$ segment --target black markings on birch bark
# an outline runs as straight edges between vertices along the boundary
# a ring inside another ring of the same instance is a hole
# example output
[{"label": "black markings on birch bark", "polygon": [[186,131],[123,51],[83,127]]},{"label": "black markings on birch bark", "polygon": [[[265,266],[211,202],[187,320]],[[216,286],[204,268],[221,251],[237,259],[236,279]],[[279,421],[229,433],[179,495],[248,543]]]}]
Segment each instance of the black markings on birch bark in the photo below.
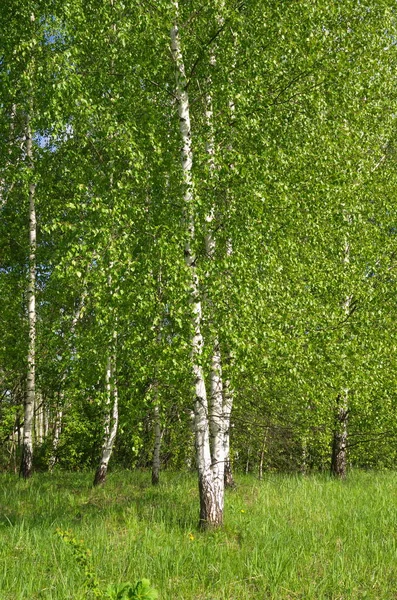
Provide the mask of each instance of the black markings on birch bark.
[{"label": "black markings on birch bark", "polygon": [[117,358],[116,354],[117,340],[117,333],[115,329],[112,338],[112,342],[107,361],[105,381],[106,399],[106,411],[104,423],[104,434],[100,461],[96,471],[93,484],[94,486],[105,483],[108,467],[117,433],[119,416],[118,411],[118,396],[117,375],[116,371],[117,367]]},{"label": "black markings on birch bark", "polygon": [[[22,456],[20,471],[20,475],[24,478],[28,478],[32,475],[33,465],[33,428],[35,401],[35,382],[36,360],[35,356],[36,344],[36,264],[37,232],[35,200],[36,186],[33,180],[33,170],[34,166],[33,155],[33,143],[31,125],[31,114],[28,114],[26,126],[26,155],[29,171],[30,169],[30,179],[28,195],[29,199],[29,268],[27,294],[28,312],[28,322],[29,330],[27,364],[27,379],[24,412],[24,426]],[[32,113],[32,102],[30,102],[30,110]]]},{"label": "black markings on birch bark", "polygon": [[176,75],[176,90],[182,146],[181,157],[184,191],[183,197],[185,208],[186,229],[189,235],[185,248],[185,262],[190,274],[190,298],[192,309],[192,323],[193,335],[191,343],[191,354],[193,378],[195,386],[194,420],[196,454],[199,482],[200,508],[200,526],[204,528],[220,525],[223,519],[223,477],[220,483],[218,476],[219,466],[213,463],[211,455],[210,442],[208,403],[203,370],[201,364],[203,341],[201,329],[202,308],[198,275],[196,271],[195,260],[191,247],[195,240],[194,217],[194,209],[193,205],[194,193],[192,170],[193,161],[189,101],[184,64],[178,28],[178,1],[174,0],[175,22],[171,30],[171,48],[175,63]]}]

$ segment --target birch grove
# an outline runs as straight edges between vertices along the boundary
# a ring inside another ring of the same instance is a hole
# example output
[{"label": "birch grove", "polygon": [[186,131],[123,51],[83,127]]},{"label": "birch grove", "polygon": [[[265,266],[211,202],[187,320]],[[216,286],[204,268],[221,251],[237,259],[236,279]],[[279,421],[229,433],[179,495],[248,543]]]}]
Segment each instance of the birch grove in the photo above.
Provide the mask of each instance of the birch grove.
[{"label": "birch grove", "polygon": [[13,470],[19,461],[23,478],[40,469],[93,469],[96,483],[103,483],[114,466],[149,469],[157,486],[160,469],[197,469],[201,528],[217,527],[223,523],[225,490],[247,470],[265,479],[267,471],[330,471],[348,477],[349,465],[395,464],[395,308],[392,295],[395,275],[394,47],[389,38],[395,27],[392,6],[387,1],[369,11],[352,0],[337,6],[326,3],[235,3],[225,0],[205,5],[196,2],[120,3],[110,0],[97,11],[91,3],[43,1],[32,19],[33,4],[12,0],[0,12],[1,39],[0,146],[0,314],[3,325],[0,351],[0,468]]}]

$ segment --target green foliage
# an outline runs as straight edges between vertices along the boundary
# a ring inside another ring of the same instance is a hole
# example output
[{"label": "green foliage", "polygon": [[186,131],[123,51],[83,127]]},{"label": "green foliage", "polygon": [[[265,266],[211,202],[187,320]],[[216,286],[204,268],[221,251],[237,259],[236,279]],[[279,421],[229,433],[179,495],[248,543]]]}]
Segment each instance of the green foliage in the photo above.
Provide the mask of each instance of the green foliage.
[{"label": "green foliage", "polygon": [[[396,173],[396,20],[393,0],[379,2],[269,1],[199,3],[194,0],[180,4],[180,32],[188,81],[192,127],[195,237],[193,247],[203,302],[203,369],[208,380],[212,340],[217,333],[226,363],[222,367],[235,392],[233,455],[238,468],[257,468],[267,430],[265,470],[299,470],[304,447],[312,470],[328,468],[335,401],[340,389],[349,388],[350,461],[355,465],[392,467],[396,460],[396,279],[395,250],[397,214],[395,205]],[[191,307],[183,250],[186,240],[175,95],[175,66],[170,58],[168,33],[173,17],[173,2],[26,1],[7,0],[0,14],[0,316],[0,468],[15,470],[19,450],[15,445],[24,401],[27,343],[26,281],[28,260],[28,182],[35,179],[38,223],[37,272],[37,384],[49,423],[46,440],[36,454],[35,466],[43,470],[50,460],[57,412],[63,411],[62,431],[57,450],[59,467],[74,470],[94,467],[100,450],[106,406],[106,363],[117,321],[117,378],[120,406],[120,429],[113,462],[123,466],[148,466],[152,451],[151,412],[156,401],[161,408],[164,463],[178,468],[190,463],[193,445],[188,416],[192,405],[192,381],[190,365]],[[34,166],[27,165],[24,141],[28,111],[34,133]],[[207,216],[213,212],[214,257],[206,256]],[[208,140],[213,137],[215,170],[208,172]],[[205,99],[211,97],[214,121],[209,127]],[[348,316],[343,309],[347,297],[351,297],[352,312]],[[346,243],[349,247],[349,263],[342,260]],[[156,399],[148,390],[156,382]]]}]

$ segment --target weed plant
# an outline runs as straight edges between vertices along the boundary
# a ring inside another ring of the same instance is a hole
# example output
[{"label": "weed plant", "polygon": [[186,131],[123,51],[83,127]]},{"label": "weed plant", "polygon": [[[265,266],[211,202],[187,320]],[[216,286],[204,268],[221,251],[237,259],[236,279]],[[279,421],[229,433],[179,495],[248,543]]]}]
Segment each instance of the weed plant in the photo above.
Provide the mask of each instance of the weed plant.
[{"label": "weed plant", "polygon": [[91,474],[72,473],[38,474],[26,482],[12,475],[0,475],[0,600],[76,600],[86,598],[85,576],[67,544],[55,533],[57,529],[69,531],[91,551],[92,568],[100,587],[148,578],[158,591],[160,600],[363,600],[391,600],[397,598],[397,473],[352,472],[346,481],[337,481],[324,476],[301,477],[270,475],[260,482],[251,476],[239,476],[237,490],[227,493],[224,528],[203,534],[197,530],[198,514],[198,495],[194,475],[164,473],[159,487],[151,487],[149,473],[123,471],[110,474],[105,487],[92,489]]}]

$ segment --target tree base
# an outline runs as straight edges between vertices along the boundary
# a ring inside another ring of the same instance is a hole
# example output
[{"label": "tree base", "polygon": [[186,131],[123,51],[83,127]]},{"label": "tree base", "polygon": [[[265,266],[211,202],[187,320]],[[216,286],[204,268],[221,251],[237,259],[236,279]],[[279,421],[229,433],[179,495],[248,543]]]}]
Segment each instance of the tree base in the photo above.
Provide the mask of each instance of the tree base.
[{"label": "tree base", "polygon": [[200,516],[199,525],[199,530],[206,530],[215,529],[223,525],[223,499],[224,491],[223,487],[216,485],[213,481],[204,479],[199,477]]},{"label": "tree base", "polygon": [[97,470],[95,474],[93,485],[95,486],[102,485],[105,483],[107,474],[107,467],[104,465],[100,465]]},{"label": "tree base", "polygon": [[27,446],[23,446],[23,450],[19,474],[23,479],[28,479],[32,476],[33,472],[33,454],[31,449]]}]

